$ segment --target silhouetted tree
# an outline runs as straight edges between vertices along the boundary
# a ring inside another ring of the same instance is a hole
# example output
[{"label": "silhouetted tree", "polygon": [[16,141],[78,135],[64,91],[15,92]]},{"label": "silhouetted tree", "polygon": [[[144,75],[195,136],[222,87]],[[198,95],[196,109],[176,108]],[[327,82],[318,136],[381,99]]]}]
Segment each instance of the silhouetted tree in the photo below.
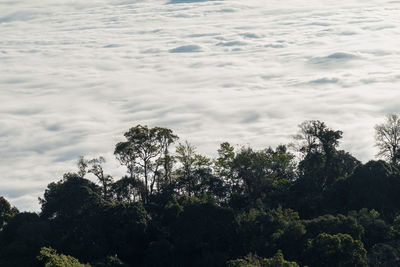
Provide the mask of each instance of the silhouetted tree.
[{"label": "silhouetted tree", "polygon": [[376,144],[377,148],[378,146],[379,151],[377,155],[386,159],[393,164],[397,164],[398,160],[400,159],[400,155],[399,151],[400,147],[400,117],[395,114],[389,114],[386,119],[386,123],[378,124],[375,126],[376,136],[375,134]]},{"label": "silhouetted tree", "polygon": [[[127,141],[118,143],[116,146],[114,153],[119,161],[128,168],[128,172],[132,178],[135,174],[139,175],[143,178],[145,186],[145,201],[148,201],[149,195],[153,194],[155,185],[158,192],[161,187],[162,179],[168,182],[171,171],[169,163],[171,159],[168,150],[168,148],[178,137],[169,129],[159,127],[149,128],[146,126],[137,125],[136,127],[132,127],[124,135]],[[161,167],[164,167],[164,175],[162,175]]]},{"label": "silhouetted tree", "polygon": [[226,183],[229,188],[230,193],[231,192],[234,185],[233,170],[233,166],[234,160],[236,155],[234,149],[228,142],[225,142],[221,144],[219,149],[217,150],[218,154],[218,158],[215,160],[214,165],[215,165],[214,169],[217,175]]},{"label": "silhouetted tree", "polygon": [[288,153],[285,146],[278,146],[275,151],[272,148],[256,151],[250,148],[242,148],[236,155],[233,161],[233,181],[232,192],[234,198],[241,195],[246,197],[251,203],[258,199],[268,199],[270,201],[273,194],[284,189],[282,186],[294,180],[296,176],[295,173],[294,154]]},{"label": "silhouetted tree", "polygon": [[186,194],[189,196],[195,196],[200,197],[204,194],[207,194],[221,200],[225,198],[226,190],[223,180],[213,174],[212,164],[212,160],[202,155],[196,153],[195,147],[187,142],[184,144],[179,144],[176,149],[176,155],[175,157],[179,166],[176,170],[175,173],[177,181],[176,181],[178,192]]},{"label": "silhouetted tree", "polygon": [[100,158],[95,158],[88,161],[87,163],[90,167],[91,168],[87,171],[90,173],[94,174],[98,179],[101,184],[102,188],[102,195],[104,199],[109,199],[110,197],[110,188],[113,181],[113,177],[111,175],[107,174],[104,173],[103,166],[101,166],[105,163],[105,159],[102,157],[98,157]]},{"label": "silhouetted tree", "polygon": [[68,173],[64,175],[63,179],[55,183],[50,183],[44,193],[44,197],[39,199],[42,206],[41,217],[48,219],[52,219],[60,217],[63,218],[69,218],[83,215],[88,207],[93,206],[102,201],[100,195],[100,188],[92,182],[86,179],[80,177],[76,174]]},{"label": "silhouetted tree", "polygon": [[11,207],[10,203],[3,197],[0,197],[0,231],[7,223],[7,222],[19,212],[17,208],[15,207]]},{"label": "silhouetted tree", "polygon": [[[66,173],[60,181],[50,183],[40,199],[41,214],[20,212],[0,196],[0,266],[83,266],[79,262],[86,262],[95,267],[109,267],[158,266],[169,267],[192,266],[242,266],[368,266],[397,266],[400,262],[400,174],[397,155],[397,116],[390,115],[387,122],[376,127],[380,152],[389,161],[370,161],[364,164],[347,152],[337,149],[343,132],[330,129],[321,121],[308,121],[301,123],[294,147],[301,156],[298,161],[285,145],[258,150],[246,147],[236,150],[227,142],[221,144],[216,158],[200,155],[189,142],[176,145],[176,152],[171,154],[168,150],[178,138],[169,129],[157,127],[153,128],[139,125],[130,129],[125,135],[126,140],[117,144],[114,153],[121,164],[127,167],[128,174],[114,181],[104,168],[104,157],[88,160],[80,156],[77,173]],[[99,181],[93,182],[86,178],[91,172]]]},{"label": "silhouetted tree", "polygon": [[341,131],[337,131],[327,128],[324,122],[316,121],[306,121],[299,125],[300,131],[296,138],[303,141],[302,146],[298,149],[305,155],[299,166],[300,170],[304,176],[309,176],[309,178],[313,179],[317,188],[322,191],[327,186],[333,182],[336,177],[334,159],[337,152],[336,148],[338,145],[343,133]]}]

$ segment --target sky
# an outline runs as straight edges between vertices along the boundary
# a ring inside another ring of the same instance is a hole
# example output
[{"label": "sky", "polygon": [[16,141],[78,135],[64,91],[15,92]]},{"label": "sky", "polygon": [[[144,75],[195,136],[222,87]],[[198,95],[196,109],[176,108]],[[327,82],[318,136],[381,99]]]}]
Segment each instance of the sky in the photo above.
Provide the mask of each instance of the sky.
[{"label": "sky", "polygon": [[392,0],[242,0],[238,1],[166,0],[0,0],[0,193],[21,210],[39,211],[39,201],[48,183],[59,180],[65,172],[76,170],[76,161],[81,154],[90,157],[104,156],[107,160],[106,171],[117,178],[124,172],[113,156],[114,144],[123,140],[123,133],[138,124],[171,128],[183,141],[187,140],[196,146],[199,153],[214,156],[220,143],[227,141],[237,146],[248,145],[258,149],[289,143],[302,120],[321,119],[330,127],[344,132],[341,147],[364,162],[374,158],[377,151],[374,145],[374,125],[383,122],[386,114],[400,112],[400,1]]}]

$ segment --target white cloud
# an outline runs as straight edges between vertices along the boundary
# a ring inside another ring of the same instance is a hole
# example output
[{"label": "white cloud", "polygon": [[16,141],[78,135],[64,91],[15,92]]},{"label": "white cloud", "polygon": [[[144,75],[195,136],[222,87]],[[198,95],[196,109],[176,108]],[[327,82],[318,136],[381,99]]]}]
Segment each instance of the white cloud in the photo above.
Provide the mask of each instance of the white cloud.
[{"label": "white cloud", "polygon": [[0,100],[0,195],[4,195],[21,209],[35,210],[39,208],[36,198],[43,193],[47,184],[60,178],[64,172],[74,170],[74,163],[79,155],[105,155],[109,159],[108,169],[118,176],[123,171],[113,159],[112,153],[114,144],[123,138],[122,134],[130,127],[140,123],[155,126],[170,127],[183,139],[193,142],[202,153],[214,154],[219,142],[228,141],[234,144],[249,144],[258,148],[290,142],[290,136],[297,131],[297,124],[306,119],[321,119],[330,126],[344,131],[343,147],[364,161],[372,158],[376,152],[373,146],[373,125],[384,118],[386,112],[399,112],[399,17],[400,2],[376,0],[341,0],[329,3],[318,0],[276,1],[251,0],[241,1],[167,0],[96,0],[88,1],[44,0],[38,1],[16,0],[0,2]]}]

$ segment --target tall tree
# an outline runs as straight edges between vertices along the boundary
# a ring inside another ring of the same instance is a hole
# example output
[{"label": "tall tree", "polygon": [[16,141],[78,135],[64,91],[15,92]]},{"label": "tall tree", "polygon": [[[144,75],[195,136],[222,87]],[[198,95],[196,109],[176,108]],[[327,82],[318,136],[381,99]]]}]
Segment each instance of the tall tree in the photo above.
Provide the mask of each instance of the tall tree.
[{"label": "tall tree", "polygon": [[190,196],[194,195],[199,196],[205,193],[214,195],[219,198],[224,198],[224,188],[222,180],[213,175],[212,170],[212,160],[204,156],[196,153],[196,148],[186,141],[185,144],[179,144],[176,149],[176,155],[175,157],[180,166],[175,173],[177,177],[177,183],[180,191]]},{"label": "tall tree", "polygon": [[183,185],[182,189],[190,196],[193,192],[196,183],[193,178],[194,168],[194,164],[196,160],[196,148],[187,141],[185,141],[185,144],[179,143],[176,149],[176,158],[181,167],[176,170],[176,173],[179,178],[179,183]]},{"label": "tall tree", "polygon": [[235,158],[235,154],[234,147],[229,144],[228,142],[225,142],[220,145],[220,147],[217,152],[218,152],[218,158],[215,160],[214,165],[215,165],[214,169],[217,175],[226,183],[229,188],[230,193],[234,184],[233,173],[233,163]]},{"label": "tall tree", "polygon": [[389,114],[386,118],[386,122],[381,124],[377,124],[375,127],[376,134],[375,137],[376,141],[376,145],[379,150],[377,156],[382,157],[386,159],[393,164],[397,164],[400,157],[400,151],[399,153],[400,145],[400,117],[395,114]]},{"label": "tall tree", "polygon": [[335,166],[335,159],[338,155],[337,146],[339,145],[339,141],[342,137],[342,131],[336,131],[329,128],[324,124],[326,123],[316,120],[311,121],[306,121],[299,125],[300,131],[295,137],[298,142],[297,150],[304,155],[302,162],[300,162],[299,166],[303,176],[315,178],[316,185],[319,190],[323,190],[326,186],[332,184],[337,177],[337,172],[338,166]]},{"label": "tall tree", "polygon": [[105,162],[105,158],[103,157],[98,157],[100,158],[95,158],[88,161],[87,163],[90,167],[89,171],[87,172],[94,174],[98,179],[101,184],[102,188],[102,194],[104,199],[109,199],[110,197],[110,188],[112,184],[113,180],[112,176],[108,174],[105,174],[103,169],[103,165]]},{"label": "tall tree", "polygon": [[285,146],[278,146],[274,151],[271,147],[263,150],[255,151],[250,148],[243,147],[236,155],[233,162],[233,180],[232,193],[235,195],[244,195],[253,200],[266,197],[279,190],[282,184],[295,178],[294,171],[295,166],[293,161],[294,156],[287,151]]},{"label": "tall tree", "polygon": [[293,137],[297,142],[296,144],[292,145],[300,152],[305,156],[311,153],[319,152],[328,155],[334,152],[336,147],[339,145],[339,141],[342,137],[343,132],[333,130],[327,127],[325,123],[318,120],[308,120],[310,121],[305,121],[300,124],[298,133]]},{"label": "tall tree", "polygon": [[153,187],[156,185],[157,190],[160,190],[163,176],[164,181],[169,179],[170,172],[170,166],[169,162],[171,159],[168,151],[168,147],[179,138],[169,129],[159,127],[149,128],[147,126],[137,125],[124,134],[126,141],[117,144],[114,153],[120,163],[126,166],[131,177],[138,175],[144,180],[145,186],[145,201],[147,201],[149,197],[153,192],[155,188]]},{"label": "tall tree", "polygon": [[79,176],[83,178],[86,175],[88,166],[88,160],[85,159],[84,156],[80,156],[77,162],[78,171],[77,173]]}]

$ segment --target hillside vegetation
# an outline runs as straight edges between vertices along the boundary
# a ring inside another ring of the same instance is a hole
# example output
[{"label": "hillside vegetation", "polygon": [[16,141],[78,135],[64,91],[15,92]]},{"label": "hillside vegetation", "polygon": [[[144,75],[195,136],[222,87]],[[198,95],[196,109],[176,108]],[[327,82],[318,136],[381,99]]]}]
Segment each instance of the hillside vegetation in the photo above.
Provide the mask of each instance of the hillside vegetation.
[{"label": "hillside vegetation", "polygon": [[41,213],[20,212],[4,198],[0,198],[0,266],[71,266],[264,266],[400,266],[400,118],[396,115],[389,115],[385,122],[376,126],[376,145],[379,150],[378,159],[362,163],[349,153],[338,148],[343,132],[330,128],[320,121],[304,121],[290,144],[256,150],[250,147],[235,148],[227,142],[221,144],[216,159],[198,154],[194,146],[187,142],[180,142],[171,129],[138,125],[126,131],[124,141],[116,144],[114,153],[120,164],[126,167],[126,175],[118,179],[107,174],[102,157],[92,159],[80,158],[75,173],[66,173],[61,180],[50,183],[40,199]]}]

